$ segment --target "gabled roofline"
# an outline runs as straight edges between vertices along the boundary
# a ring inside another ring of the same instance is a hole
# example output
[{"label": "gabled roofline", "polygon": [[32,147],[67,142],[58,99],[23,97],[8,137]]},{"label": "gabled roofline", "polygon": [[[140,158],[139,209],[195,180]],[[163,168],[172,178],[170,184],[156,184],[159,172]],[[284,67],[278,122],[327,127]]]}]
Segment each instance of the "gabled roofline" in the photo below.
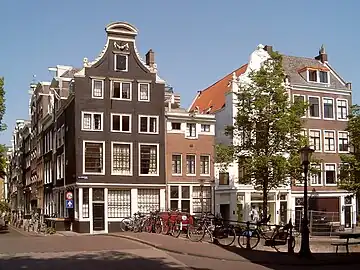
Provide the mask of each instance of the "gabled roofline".
[{"label": "gabled roofline", "polygon": [[335,69],[327,62],[325,62],[325,66],[327,66],[336,78],[337,78],[345,87],[347,82],[335,71]]}]

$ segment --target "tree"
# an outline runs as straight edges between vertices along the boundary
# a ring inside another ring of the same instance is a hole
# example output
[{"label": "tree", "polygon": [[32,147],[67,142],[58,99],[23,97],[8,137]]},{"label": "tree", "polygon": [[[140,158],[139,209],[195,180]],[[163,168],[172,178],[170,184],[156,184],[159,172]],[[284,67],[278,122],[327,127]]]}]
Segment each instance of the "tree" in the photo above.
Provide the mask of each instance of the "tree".
[{"label": "tree", "polygon": [[[2,77],[0,77],[0,131],[2,131],[6,130],[6,126],[3,122],[3,118],[5,113],[6,108],[5,103],[5,97],[4,82],[4,78]],[[6,149],[5,145],[1,145],[0,143],[0,171],[7,171],[5,170],[6,166]]]},{"label": "tree", "polygon": [[354,193],[360,195],[360,105],[353,105],[349,114],[348,119],[349,119],[347,129],[349,133],[349,146],[352,151],[348,154],[344,154],[340,155],[341,160],[340,173],[339,178],[340,182],[339,187]]},{"label": "tree", "polygon": [[262,191],[263,201],[263,216],[267,217],[267,210],[268,194],[270,190],[290,183],[291,179],[300,179],[302,171],[298,150],[306,143],[306,138],[300,134],[303,123],[303,117],[308,105],[302,100],[298,99],[294,102],[290,101],[285,84],[285,76],[282,64],[282,56],[274,51],[258,71],[250,72],[248,83],[239,85],[239,92],[236,93],[238,102],[236,104],[237,113],[234,125],[226,128],[226,134],[234,139],[233,145],[227,146],[217,146],[222,151],[217,161],[226,160],[230,157],[239,164],[239,182],[243,184],[252,184],[258,190]]}]

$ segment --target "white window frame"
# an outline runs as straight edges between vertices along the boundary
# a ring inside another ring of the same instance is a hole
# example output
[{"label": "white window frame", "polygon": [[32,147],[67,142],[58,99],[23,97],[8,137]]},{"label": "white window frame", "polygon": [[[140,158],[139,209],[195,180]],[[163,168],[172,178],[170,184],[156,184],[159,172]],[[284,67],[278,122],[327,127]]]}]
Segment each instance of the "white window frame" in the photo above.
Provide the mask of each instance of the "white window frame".
[{"label": "white window frame", "polygon": [[[185,158],[186,164],[186,170],[185,172],[186,176],[196,176],[197,172],[197,165],[196,154],[186,154]],[[194,163],[194,168],[195,172],[193,173],[188,173],[187,170],[188,172],[187,167],[187,158],[188,156],[192,156],[196,157],[194,159],[195,165]]]},{"label": "white window frame", "polygon": [[[335,163],[325,163],[324,166],[324,185],[327,186],[337,186],[337,164]],[[326,166],[329,165],[334,166],[335,174],[335,184],[328,184],[326,181],[326,171],[327,173]]]},{"label": "white window frame", "polygon": [[[104,117],[103,116],[103,112],[97,112],[81,111],[81,129],[82,131],[101,132],[103,131],[103,122]],[[84,126],[84,115],[86,114],[90,114],[91,116],[91,129],[85,129]],[[94,129],[95,124],[94,117],[95,114],[101,115],[101,129]],[[63,144],[63,140],[62,135],[61,128],[64,128],[62,127],[58,129],[58,136],[61,138],[57,138],[60,140],[58,146],[60,146]]]},{"label": "white window frame", "polygon": [[[190,139],[197,139],[198,137],[198,131],[197,124],[195,123],[186,123],[185,129],[186,127],[185,134],[185,138]],[[191,134],[190,127],[189,129],[189,133],[187,132],[188,130],[188,125],[194,125],[195,127],[195,136],[190,136]]]},{"label": "white window frame", "polygon": [[[139,143],[138,146],[138,172],[139,176],[143,176],[150,177],[159,176],[160,168],[159,169],[160,161],[160,151],[159,143]],[[141,174],[141,146],[156,146],[157,150],[157,173],[155,174]]]},{"label": "white window frame", "polygon": [[[335,100],[335,99],[331,97],[322,97],[322,104],[323,116],[323,120],[335,120],[336,118]],[[325,100],[332,100],[333,112],[333,118],[326,118],[325,115],[325,110],[324,108],[325,104]]]},{"label": "white window frame", "polygon": [[[104,141],[83,140],[82,157],[82,169],[83,175],[105,175],[106,170],[105,165],[106,164],[105,161],[105,141]],[[102,152],[102,165],[103,171],[99,173],[91,172],[86,172],[85,169],[85,147],[86,143],[96,143],[104,145],[102,147],[103,151]]]},{"label": "white window frame", "polygon": [[322,133],[321,129],[308,129],[308,134],[307,132],[308,136],[309,142],[310,145],[310,135],[311,131],[314,131],[319,132],[320,136],[320,148],[319,150],[315,150],[315,152],[322,152],[323,146],[322,147],[323,142],[322,137]]},{"label": "white window frame", "polygon": [[[337,144],[336,141],[337,143],[336,131],[334,130],[323,130],[323,135],[322,133],[323,138],[323,142],[324,152],[327,153],[336,153],[337,148]],[[332,132],[334,136],[333,138],[334,140],[334,150],[326,150],[325,144],[326,142],[325,133],[327,132]]]},{"label": "white window frame", "polygon": [[[200,129],[202,133],[210,133],[211,131],[211,124],[201,124],[201,125]],[[204,129],[206,128],[203,129],[203,127],[205,127],[208,126],[209,128],[209,130]]]},{"label": "white window frame", "polygon": [[[132,176],[133,174],[133,143],[131,142],[126,142],[112,141],[111,144],[111,175],[115,175]],[[113,152],[114,144],[130,145],[130,172],[128,173],[117,173],[113,171],[113,165],[114,161],[113,156]]]},{"label": "white window frame", "polygon": [[[129,58],[127,54],[118,53],[114,53],[114,71],[119,72],[128,72],[129,64]],[[117,64],[117,55],[121,55],[126,57],[126,69],[124,70],[119,70],[116,68]]]},{"label": "white window frame", "polygon": [[[190,184],[180,184],[173,183],[175,184],[169,184],[168,187],[168,196],[169,208],[171,208],[171,202],[173,201],[177,201],[177,210],[182,210],[181,205],[182,207],[182,201],[189,201],[189,205],[190,209],[189,210],[191,214],[192,212],[192,204],[193,206],[192,199],[192,194],[193,186]],[[171,198],[171,187],[177,187],[178,189],[178,198]],[[182,195],[183,191],[183,187],[188,187],[189,189],[189,198],[183,198]]]},{"label": "white window frame", "polygon": [[[131,133],[132,131],[132,116],[131,114],[127,114],[111,113],[110,116],[110,130],[111,132],[124,133]],[[128,116],[129,118],[129,131],[123,131],[122,128],[122,117],[124,116]],[[120,130],[113,130],[113,116],[120,116]]]},{"label": "white window frame", "polygon": [[[138,82],[138,101],[141,102],[150,102],[150,83],[148,82]],[[147,100],[143,100],[139,97],[141,97],[140,92],[141,86],[142,84],[146,84],[148,87],[148,98]]]},{"label": "white window frame", "polygon": [[[141,134],[159,134],[159,116],[157,115],[138,115],[138,133]],[[156,118],[156,132],[149,132],[150,128],[150,118]],[[147,132],[142,132],[141,129],[141,118],[143,117],[147,118]]]},{"label": "white window frame", "polygon": [[[104,99],[104,81],[105,83],[104,79],[94,78],[92,80],[92,85],[91,89],[92,93],[92,98],[95,99]],[[94,96],[94,87],[95,81],[101,81],[102,85],[102,93],[101,97]]]},{"label": "white window frame", "polygon": [[[321,119],[323,109],[322,111],[322,102],[321,97],[317,96],[313,96],[309,95],[307,98],[307,102],[309,103],[308,114],[308,118],[313,119]],[[311,116],[310,111],[310,98],[317,98],[318,100],[319,111],[319,115],[320,116],[316,117]]]},{"label": "white window frame", "polygon": [[323,186],[324,179],[323,179],[324,177],[322,176],[324,176],[322,168],[322,164],[321,163],[319,164],[313,164],[310,166],[318,167],[320,171],[320,179],[317,179],[321,181],[320,182],[319,184],[313,184],[312,182],[313,178],[312,180],[313,175],[310,172],[309,175],[309,181],[311,186]]},{"label": "white window frame", "polygon": [[[112,80],[111,83],[111,94],[110,98],[114,100],[131,101],[132,101],[132,81],[122,80]],[[125,99],[121,97],[122,91],[123,83],[129,83],[130,85],[130,97],[129,99]],[[113,97],[114,89],[114,83],[120,83],[120,98]]]},{"label": "white window frame", "polygon": [[[336,101],[336,119],[339,121],[348,121],[349,109],[349,105],[348,105],[349,103],[347,99],[339,98],[337,98]],[[340,101],[345,101],[346,103],[346,117],[345,119],[341,118],[339,118],[338,111],[338,107],[339,109],[338,105]]]},{"label": "white window frame", "polygon": [[[200,172],[200,176],[210,176],[211,174],[210,170],[211,168],[211,156],[208,154],[202,154],[199,156]],[[208,159],[208,174],[203,174],[201,171],[201,157],[207,157]],[[195,157],[195,161],[196,163],[196,159]]]},{"label": "white window frame", "polygon": [[[349,132],[347,131],[338,131],[337,134],[337,139],[338,149],[338,153],[348,153],[350,152],[349,137]],[[340,151],[340,134],[343,133],[347,134],[348,146],[348,150],[346,151]]]},{"label": "white window frame", "polygon": [[[295,98],[296,96],[300,96],[304,98],[304,102],[306,102],[306,95],[302,94],[293,94],[292,99],[293,104],[295,102]],[[305,115],[300,118],[306,118],[306,112]]]},{"label": "white window frame", "polygon": [[[319,70],[307,69],[306,76],[307,74],[307,82],[312,83],[317,83],[327,85],[331,84],[330,83],[330,73],[329,71]],[[320,71],[326,72],[327,73],[328,81],[327,83],[323,82],[320,81]],[[316,71],[317,79],[316,81],[310,81],[309,78],[310,77],[309,74],[310,71]]]},{"label": "white window frame", "polygon": [[[182,166],[183,166],[182,154],[176,153],[172,153],[171,158],[171,172],[173,176],[182,176],[183,170]],[[180,156],[180,173],[174,173],[173,170],[172,165],[173,167],[173,157],[175,156]]]}]

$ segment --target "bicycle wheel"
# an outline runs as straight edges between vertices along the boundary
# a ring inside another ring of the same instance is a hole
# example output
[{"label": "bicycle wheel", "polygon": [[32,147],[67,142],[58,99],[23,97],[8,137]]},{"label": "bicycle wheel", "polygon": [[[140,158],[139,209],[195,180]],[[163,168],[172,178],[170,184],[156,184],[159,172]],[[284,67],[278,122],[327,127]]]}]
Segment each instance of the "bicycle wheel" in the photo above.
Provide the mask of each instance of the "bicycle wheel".
[{"label": "bicycle wheel", "polygon": [[260,236],[258,232],[257,231],[249,230],[245,230],[239,235],[238,239],[238,243],[241,248],[247,248],[247,240],[249,235],[250,246],[250,249],[253,249],[259,244],[260,240]]},{"label": "bicycle wheel", "polygon": [[182,224],[181,220],[175,220],[175,222],[172,227],[172,236],[176,238],[178,238],[180,236],[181,232]]},{"label": "bicycle wheel", "polygon": [[150,218],[146,219],[144,222],[144,226],[143,228],[145,232],[151,233],[153,229],[152,219]]},{"label": "bicycle wheel", "polygon": [[169,220],[163,220],[162,225],[162,229],[161,233],[164,235],[168,235],[170,230]]},{"label": "bicycle wheel", "polygon": [[190,240],[190,241],[195,242],[200,242],[205,236],[205,227],[202,225],[197,225],[189,224],[188,227],[187,235]]},{"label": "bicycle wheel", "polygon": [[213,233],[213,236],[217,243],[222,246],[230,246],[235,242],[236,238],[236,232],[234,228],[228,227],[220,227],[215,229]]},{"label": "bicycle wheel", "polygon": [[122,232],[131,231],[132,227],[132,221],[129,219],[124,219],[120,222],[119,226],[120,224],[120,231]]}]

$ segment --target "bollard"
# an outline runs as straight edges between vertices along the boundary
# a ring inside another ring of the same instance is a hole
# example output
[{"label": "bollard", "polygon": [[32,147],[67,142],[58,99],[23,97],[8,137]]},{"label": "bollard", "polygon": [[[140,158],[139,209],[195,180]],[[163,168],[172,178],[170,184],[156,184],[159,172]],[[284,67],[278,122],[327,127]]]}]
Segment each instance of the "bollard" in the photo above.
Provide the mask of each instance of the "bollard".
[{"label": "bollard", "polygon": [[246,249],[251,249],[250,242],[250,232],[251,234],[250,229],[250,222],[248,221],[247,220],[246,227],[247,225],[246,229],[247,233],[246,237],[247,237]]},{"label": "bollard", "polygon": [[289,232],[290,236],[289,234],[288,245],[288,253],[290,254],[294,254],[293,243],[295,241],[293,235],[293,230],[292,219],[290,219],[288,224],[289,228]]}]

